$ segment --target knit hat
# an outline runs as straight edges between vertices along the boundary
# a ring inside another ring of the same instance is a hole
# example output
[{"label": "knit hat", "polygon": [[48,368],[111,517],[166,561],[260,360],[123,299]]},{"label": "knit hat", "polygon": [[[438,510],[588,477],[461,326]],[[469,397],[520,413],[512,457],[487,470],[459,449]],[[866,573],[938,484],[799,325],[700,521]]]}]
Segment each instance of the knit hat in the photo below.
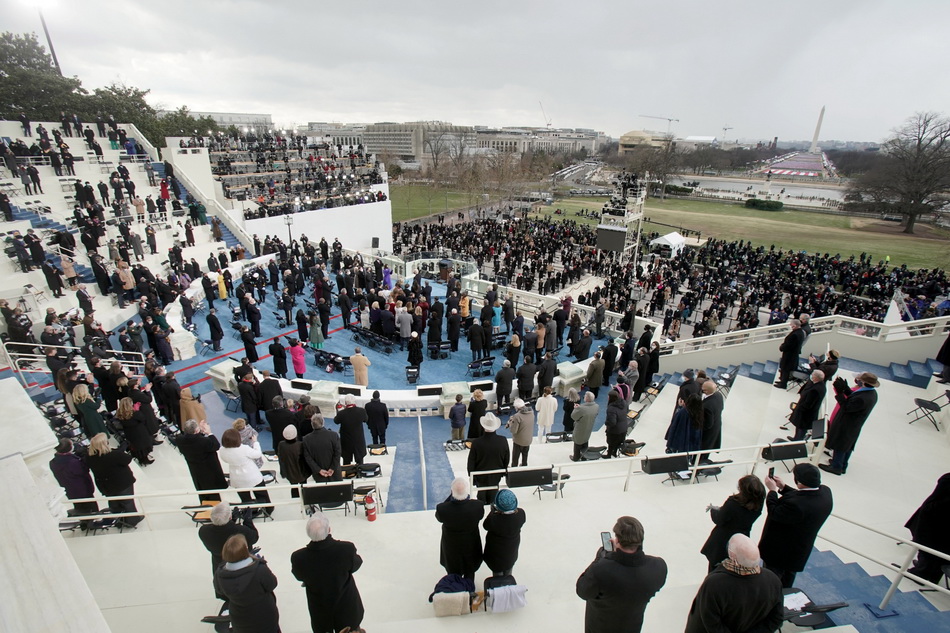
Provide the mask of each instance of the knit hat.
[{"label": "knit hat", "polygon": [[501,422],[499,418],[493,414],[489,412],[489,413],[484,414],[480,421],[482,426],[485,431],[489,431],[491,432],[496,431],[501,427]]},{"label": "knit hat", "polygon": [[493,505],[495,509],[501,512],[512,512],[516,510],[518,506],[518,501],[515,493],[506,488],[498,491],[493,502]]},{"label": "knit hat", "polygon": [[289,441],[297,438],[297,430],[295,426],[291,424],[291,425],[286,426],[283,430],[282,434],[284,439]]},{"label": "knit hat", "polygon": [[516,410],[519,410],[525,407],[525,403],[523,399],[519,398],[514,401],[513,405]]},{"label": "knit hat", "polygon": [[793,477],[796,482],[808,488],[818,488],[821,484],[821,474],[818,468],[809,463],[798,463],[793,469]]}]

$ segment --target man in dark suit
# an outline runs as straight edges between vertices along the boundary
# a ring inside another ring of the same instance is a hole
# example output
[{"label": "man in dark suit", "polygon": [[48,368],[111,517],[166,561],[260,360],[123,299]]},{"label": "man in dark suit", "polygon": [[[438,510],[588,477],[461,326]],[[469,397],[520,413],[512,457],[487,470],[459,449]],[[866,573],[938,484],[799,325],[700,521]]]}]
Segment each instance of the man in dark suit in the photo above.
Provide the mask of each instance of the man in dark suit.
[{"label": "man in dark suit", "polygon": [[[721,448],[722,426],[722,413],[724,406],[724,397],[713,380],[707,380],[701,386],[703,397],[702,405],[703,409],[703,423],[700,450],[712,450]],[[703,455],[703,461],[710,461],[709,453]]]},{"label": "man in dark suit", "polygon": [[[482,501],[470,498],[469,484],[467,479],[459,477],[452,482],[450,496],[436,507],[435,517],[442,525],[442,536],[440,546],[440,563],[448,574],[458,574],[473,580],[483,560],[482,544],[479,526],[485,511]],[[474,440],[473,445],[488,436],[495,436],[494,431]]]},{"label": "man in dark suit", "polygon": [[179,427],[184,421],[180,419],[180,412],[181,388],[176,378],[175,372],[171,371],[167,373],[165,381],[162,387],[163,399],[166,405],[166,414],[172,422],[178,423]]},{"label": "man in dark suit", "polygon": [[282,388],[279,381],[271,377],[270,370],[263,370],[262,373],[263,378],[258,386],[262,407],[265,412],[269,411],[274,405],[274,398],[278,396],[283,396]]},{"label": "man in dark suit", "polygon": [[242,410],[245,415],[248,425],[257,430],[260,430],[262,425],[259,414],[259,393],[251,374],[243,375],[242,379],[238,385],[238,392],[241,399],[241,404]]},{"label": "man in dark suit", "polygon": [[303,440],[303,452],[304,458],[313,475],[315,482],[342,481],[341,460],[341,445],[339,435],[335,432],[325,428],[322,416],[314,415],[311,421],[313,431],[305,436]]},{"label": "man in dark suit", "polygon": [[778,477],[765,477],[765,485],[769,491],[766,498],[767,517],[759,544],[760,552],[766,567],[782,579],[782,587],[792,588],[797,573],[804,569],[820,529],[833,509],[833,499],[831,490],[822,484],[820,470],[811,463],[798,463],[792,471],[797,489],[787,485]]},{"label": "man in dark suit", "polygon": [[[214,490],[227,488],[227,481],[224,476],[217,452],[220,445],[206,421],[186,420],[182,426],[182,434],[176,441],[176,446],[184,457],[188,466],[196,490]],[[219,493],[199,495],[200,501],[221,501]]]},{"label": "man in dark suit", "polygon": [[850,456],[854,449],[864,424],[877,403],[878,397],[876,390],[879,385],[878,377],[870,372],[864,372],[855,378],[855,388],[853,389],[846,384],[845,380],[839,377],[832,383],[839,408],[827,435],[826,448],[833,450],[833,456],[830,465],[820,464],[821,469],[836,475],[842,475],[846,473]]},{"label": "man in dark suit", "polygon": [[93,304],[93,299],[90,293],[89,293],[85,284],[80,284],[76,294],[80,309],[82,310],[84,314],[88,314],[94,311]]},{"label": "man in dark suit", "polygon": [[284,429],[288,426],[295,426],[296,418],[294,412],[288,409],[285,405],[285,401],[282,396],[278,395],[273,397],[269,402],[262,399],[262,403],[266,403],[270,405],[266,412],[266,417],[273,438],[282,438]]},{"label": "man in dark suit", "polygon": [[533,362],[531,355],[526,354],[524,358],[524,362],[518,369],[516,373],[518,381],[519,397],[523,399],[530,399],[532,395],[534,387],[535,375],[537,369]]},{"label": "man in dark suit", "polygon": [[602,358],[604,361],[603,380],[602,385],[606,387],[610,385],[610,380],[613,374],[615,368],[617,357],[619,353],[619,349],[612,339],[610,339],[603,349]]},{"label": "man in dark suit", "polygon": [[306,531],[310,541],[307,546],[294,552],[291,556],[292,572],[295,578],[305,586],[313,631],[359,630],[364,614],[364,608],[353,575],[362,566],[362,560],[352,542],[335,540],[330,534],[330,526],[326,515],[317,511],[307,522]]},{"label": "man in dark suit", "polygon": [[468,333],[468,337],[473,361],[481,359],[485,355],[483,350],[487,347],[485,329],[476,319],[469,328]]},{"label": "man in dark suit", "polygon": [[347,464],[355,463],[362,464],[367,451],[363,426],[368,418],[365,409],[356,406],[355,396],[347,394],[344,398],[344,408],[337,413],[333,420],[340,426],[341,455],[342,461]]},{"label": "man in dark suit", "polygon": [[544,387],[553,387],[553,381],[557,372],[557,364],[553,359],[552,354],[549,352],[545,354],[544,359],[538,366],[537,375],[538,388],[539,394],[543,394]]},{"label": "man in dark suit", "polygon": [[[453,352],[458,351],[458,345],[461,329],[461,318],[457,310],[457,309],[452,308],[447,319],[447,339],[451,344],[451,349]],[[446,305],[448,306],[448,300]]]},{"label": "man in dark suit", "polygon": [[374,391],[372,395],[372,400],[367,403],[364,407],[367,417],[367,425],[371,433],[372,439],[374,444],[386,444],[386,432],[389,422],[389,410],[387,405],[381,402],[379,391]]},{"label": "man in dark suit", "polygon": [[246,315],[255,337],[261,337],[260,325],[261,317],[261,313],[254,298],[249,298],[246,307]]},{"label": "man in dark suit", "polygon": [[640,337],[637,343],[637,349],[641,348],[645,348],[649,350],[652,340],[653,331],[653,327],[649,325],[646,325],[643,332]]},{"label": "man in dark suit", "polygon": [[572,352],[576,360],[585,360],[589,357],[592,344],[592,339],[589,330],[585,329],[580,338],[574,346]]},{"label": "man in dark suit", "polygon": [[812,427],[814,421],[818,419],[822,402],[826,394],[826,385],[824,372],[817,369],[811,372],[810,380],[803,385],[799,392],[799,400],[790,417],[790,421],[796,428],[795,435],[789,438],[792,442],[805,439],[806,434]]},{"label": "man in dark suit", "polygon": [[216,315],[216,311],[214,308],[210,308],[206,321],[209,327],[211,340],[215,351],[222,351],[221,342],[224,336],[224,332],[219,320]]},{"label": "man in dark suit", "polygon": [[[492,470],[505,469],[510,462],[510,449],[507,438],[497,435],[496,431],[500,428],[501,423],[498,417],[489,412],[481,417],[481,423],[484,433],[472,441],[467,463],[467,473]],[[475,486],[496,486],[504,475],[500,474],[477,475],[474,479]],[[481,490],[478,494],[478,499],[488,506],[493,500],[498,490]]]},{"label": "man in dark suit", "polygon": [[511,361],[505,360],[502,367],[495,376],[497,404],[500,407],[504,403],[510,404],[513,384],[516,374],[515,370],[511,368]]},{"label": "man in dark suit", "polygon": [[792,372],[796,369],[799,363],[801,351],[806,337],[804,332],[801,328],[801,322],[797,319],[788,320],[791,330],[784,340],[779,349],[782,353],[779,366],[779,377],[774,386],[782,389],[786,388]]}]

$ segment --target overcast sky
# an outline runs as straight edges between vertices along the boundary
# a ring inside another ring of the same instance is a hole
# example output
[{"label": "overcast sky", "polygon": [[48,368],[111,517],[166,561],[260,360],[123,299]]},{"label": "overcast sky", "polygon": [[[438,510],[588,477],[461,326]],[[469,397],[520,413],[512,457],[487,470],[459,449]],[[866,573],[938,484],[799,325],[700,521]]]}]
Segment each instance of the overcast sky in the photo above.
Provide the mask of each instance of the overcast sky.
[{"label": "overcast sky", "polygon": [[[190,106],[191,110],[270,113],[280,127],[315,121],[368,122],[434,119],[469,125],[544,126],[540,102],[553,126],[595,128],[616,137],[631,129],[667,130],[667,122],[639,115],[676,118],[671,130],[678,135],[723,135],[723,126],[731,127],[725,138],[810,139],[821,106],[827,106],[821,139],[879,141],[916,110],[950,111],[946,63],[950,56],[950,2],[939,0],[801,0],[780,3],[692,0],[550,2],[527,0],[361,2],[304,0],[133,0],[45,0],[44,13],[64,75],[77,75],[89,89],[117,81],[151,90],[150,101],[156,107]],[[26,0],[2,0],[3,30],[43,33],[36,12]]]}]

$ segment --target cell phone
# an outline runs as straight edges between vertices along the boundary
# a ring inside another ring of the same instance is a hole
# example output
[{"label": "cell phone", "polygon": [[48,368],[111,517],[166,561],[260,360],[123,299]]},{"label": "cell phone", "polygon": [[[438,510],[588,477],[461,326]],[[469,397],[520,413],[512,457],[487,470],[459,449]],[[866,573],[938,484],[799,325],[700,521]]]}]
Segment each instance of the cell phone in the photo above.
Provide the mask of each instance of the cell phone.
[{"label": "cell phone", "polygon": [[768,471],[768,477],[774,479],[775,472],[775,468],[774,467],[770,467]]},{"label": "cell phone", "polygon": [[614,550],[613,545],[611,540],[612,536],[611,532],[601,532],[602,546],[604,550],[609,552]]}]

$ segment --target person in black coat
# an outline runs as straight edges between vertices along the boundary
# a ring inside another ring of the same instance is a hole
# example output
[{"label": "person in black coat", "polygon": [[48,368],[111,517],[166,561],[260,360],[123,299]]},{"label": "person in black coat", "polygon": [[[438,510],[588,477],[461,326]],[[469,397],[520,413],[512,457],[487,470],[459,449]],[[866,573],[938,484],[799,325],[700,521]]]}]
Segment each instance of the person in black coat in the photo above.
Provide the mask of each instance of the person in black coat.
[{"label": "person in black coat", "polygon": [[77,300],[80,308],[84,314],[89,314],[94,311],[93,304],[93,300],[91,294],[88,292],[85,284],[80,284],[76,294]]},{"label": "person in black coat", "polygon": [[788,320],[791,330],[785,338],[780,346],[781,357],[779,365],[779,377],[774,386],[782,389],[786,388],[792,372],[798,367],[801,351],[807,334],[801,328],[801,323],[797,318]]},{"label": "person in black coat", "polygon": [[216,314],[216,310],[212,307],[211,307],[207,316],[206,321],[209,327],[210,337],[215,351],[222,351],[221,341],[224,337],[224,331]]},{"label": "person in black coat", "polygon": [[738,480],[738,492],[727,498],[721,507],[710,505],[706,508],[715,526],[700,551],[708,559],[708,568],[710,572],[728,556],[727,548],[728,542],[732,535],[738,533],[749,536],[752,526],[761,514],[766,494],[766,490],[760,479],[753,475],[746,475]]},{"label": "person in black coat", "polygon": [[280,378],[285,378],[288,370],[287,363],[287,352],[279,338],[277,338],[268,346],[268,350],[272,357],[274,370],[273,371],[274,375]]},{"label": "person in black coat", "polygon": [[341,445],[339,435],[335,432],[324,427],[324,418],[319,415],[314,415],[311,423],[313,430],[303,438],[303,452],[304,458],[313,475],[315,482],[342,481],[341,460]]},{"label": "person in black coat", "polygon": [[[71,499],[92,498],[95,491],[88,464],[81,457],[73,452],[73,445],[69,439],[61,439],[53,458],[49,463],[50,469],[58,483],[65,491],[67,498]],[[98,503],[94,502],[82,502],[74,504],[75,514],[91,514],[99,511]],[[81,529],[86,529],[88,522],[84,521],[81,525]]]},{"label": "person in black coat", "polygon": [[652,379],[648,371],[650,360],[649,354],[646,348],[640,347],[637,352],[633,360],[636,360],[639,372],[639,376],[636,382],[632,387],[633,391],[633,401],[639,402],[640,398]]},{"label": "person in black coat", "polygon": [[602,386],[609,386],[611,378],[615,369],[617,358],[620,350],[612,340],[603,348],[602,358],[604,362],[603,379]]},{"label": "person in black coat", "polygon": [[42,270],[48,286],[52,292],[54,297],[62,297],[64,285],[63,283],[62,272],[51,263],[44,260],[41,265]]},{"label": "person in black coat", "polygon": [[[915,542],[944,553],[950,554],[950,493],[950,472],[940,477],[933,492],[914,513],[905,525]],[[943,575],[941,568],[948,562],[927,552],[918,551],[916,562],[908,571],[934,583],[938,583]]]},{"label": "person in black coat", "polygon": [[579,339],[575,344],[572,350],[572,353],[576,360],[586,360],[590,355],[590,350],[593,342],[589,330],[585,329]]},{"label": "person in black coat", "polygon": [[797,573],[804,569],[820,529],[833,509],[833,497],[830,488],[821,484],[820,470],[810,463],[799,463],[792,470],[797,489],[784,484],[778,476],[765,478],[765,485],[769,491],[766,497],[767,517],[759,544],[760,552],[765,566],[778,576],[785,588],[792,587]]},{"label": "person in black coat", "polygon": [[261,408],[266,414],[274,405],[274,398],[278,396],[283,396],[283,392],[280,383],[277,379],[273,378],[268,370],[262,370],[262,379],[258,386],[258,391],[260,395]]},{"label": "person in black coat", "polygon": [[545,387],[553,387],[553,382],[557,372],[557,364],[553,359],[551,352],[545,354],[544,359],[537,368],[537,381],[539,394],[543,392]]},{"label": "person in black coat", "polygon": [[421,366],[424,359],[423,344],[417,332],[411,332],[410,339],[408,345],[408,364],[416,367]]},{"label": "person in black coat", "polygon": [[261,333],[260,328],[261,314],[256,302],[253,298],[249,298],[245,309],[246,311],[247,320],[251,323],[251,327],[255,337],[260,337]]},{"label": "person in black coat", "polygon": [[461,327],[461,318],[456,309],[453,309],[447,319],[446,339],[451,343],[451,349],[453,352],[458,351],[458,342],[460,337]]},{"label": "person in black coat", "polygon": [[165,405],[166,411],[166,415],[171,422],[176,423],[180,426],[184,421],[180,419],[180,414],[181,388],[177,380],[174,372],[168,372],[162,385],[162,400]]},{"label": "person in black coat", "polygon": [[796,429],[794,436],[790,439],[794,441],[804,440],[806,435],[812,428],[813,422],[819,418],[821,406],[826,394],[826,382],[822,371],[816,369],[811,373],[810,380],[805,383],[799,391],[799,399],[790,417],[790,421]]},{"label": "person in black coat", "polygon": [[485,518],[483,526],[486,531],[484,554],[484,562],[495,575],[511,575],[518,556],[521,538],[521,530],[526,521],[526,515],[524,510],[518,507],[518,502],[515,493],[509,489],[503,489],[498,492],[492,505],[492,510]]},{"label": "person in black coat", "polygon": [[363,562],[352,542],[335,540],[330,534],[329,520],[322,512],[316,512],[307,522],[306,531],[310,541],[307,546],[294,552],[291,556],[291,570],[295,578],[305,586],[313,631],[340,631],[348,627],[353,631],[358,631],[364,616],[364,608],[353,574],[360,569]]},{"label": "person in black coat", "polygon": [[[185,420],[182,425],[182,434],[176,441],[176,446],[184,457],[196,490],[211,490],[227,488],[228,484],[225,478],[217,452],[220,447],[218,440],[212,433],[206,421]],[[201,501],[221,501],[218,493],[198,495]]]},{"label": "person in black coat", "polygon": [[523,399],[530,399],[533,393],[535,376],[537,369],[533,362],[531,354],[526,354],[524,358],[524,362],[518,369],[516,373],[518,383],[519,397]]},{"label": "person in black coat", "polygon": [[[113,450],[105,433],[100,433],[91,438],[86,460],[100,492],[107,497],[134,495],[134,484],[136,480],[129,466],[132,459],[130,454],[122,450]],[[134,499],[120,500],[114,500],[110,499],[108,503],[110,511],[114,513],[132,513],[137,512]],[[130,526],[134,526],[144,519],[143,515],[118,518],[119,522]]]},{"label": "person in black coat", "polygon": [[[491,413],[486,413],[481,417],[482,435],[472,440],[467,462],[467,473],[493,470],[506,469],[510,461],[510,449],[507,438],[497,435],[496,431],[500,428],[501,423],[498,417]],[[502,472],[497,474],[475,475],[474,484],[479,487],[488,486],[496,486],[503,476]],[[477,497],[484,504],[491,504],[498,490],[479,490]]]},{"label": "person in black coat", "polygon": [[305,342],[309,341],[309,323],[307,318],[302,309],[298,309],[295,318],[298,330],[299,340]]},{"label": "person in black coat", "polygon": [[386,432],[389,422],[389,417],[388,406],[380,401],[380,395],[379,391],[374,391],[372,395],[372,400],[366,403],[364,407],[367,417],[367,425],[371,433],[373,444],[386,444]]},{"label": "person in black coat", "polygon": [[257,362],[259,359],[256,348],[256,341],[254,335],[247,326],[242,326],[241,331],[241,339],[245,347],[245,355],[251,363]]},{"label": "person in black coat", "polygon": [[271,435],[275,442],[279,442],[283,435],[284,429],[288,426],[296,426],[296,418],[295,413],[286,407],[286,402],[282,396],[274,396],[269,403],[262,395],[261,398],[262,405],[266,403],[270,405],[270,408],[266,409],[266,417],[270,429]]},{"label": "person in black coat", "polygon": [[367,415],[365,409],[356,407],[354,395],[345,395],[344,400],[344,408],[338,411],[333,421],[340,426],[341,458],[344,464],[362,464],[367,451],[363,426],[367,420]]},{"label": "person in black coat", "polygon": [[484,356],[483,350],[487,347],[485,330],[481,323],[474,321],[470,327],[467,334],[473,361],[480,359]]},{"label": "person in black coat", "polygon": [[822,470],[837,475],[842,475],[846,473],[850,457],[855,447],[863,426],[877,403],[878,397],[876,390],[880,383],[874,373],[864,372],[855,379],[855,388],[851,389],[843,379],[839,377],[834,382],[835,398],[839,405],[838,411],[831,420],[827,435],[826,448],[834,451],[830,465],[823,464],[819,466]]},{"label": "person in black coat", "polygon": [[662,558],[646,555],[642,548],[644,533],[643,527],[635,517],[623,516],[618,519],[613,530],[612,551],[606,551],[601,547],[598,551],[595,559],[579,577],[576,584],[576,594],[586,601],[585,633],[639,633],[642,628],[644,612],[651,598],[664,586],[667,576],[667,565]]},{"label": "person in black coat", "polygon": [[470,498],[468,479],[459,477],[452,482],[450,496],[436,507],[435,517],[442,525],[442,535],[440,547],[440,563],[448,574],[457,574],[473,580],[476,572],[482,564],[483,554],[479,524],[484,515],[484,506],[481,501]]},{"label": "person in black coat", "polygon": [[246,374],[238,384],[238,394],[241,399],[241,404],[242,410],[247,419],[247,423],[253,428],[259,430],[262,425],[259,414],[259,395],[256,383],[254,382],[252,374]]},{"label": "person in black coat", "polygon": [[626,416],[627,408],[625,401],[621,398],[619,393],[615,390],[611,390],[608,394],[608,400],[606,408],[605,429],[607,444],[607,451],[606,458],[617,457],[621,446],[625,438],[628,425],[628,420]]},{"label": "person in black coat", "polygon": [[[229,503],[225,501],[215,506],[210,513],[210,522],[201,526],[198,531],[199,539],[211,555],[213,577],[216,571],[224,562],[222,558],[222,550],[227,540],[236,534],[243,535],[248,545],[253,546],[259,540],[259,534],[252,521],[252,511],[247,508],[241,525],[233,520],[232,509]],[[228,600],[225,595],[219,592],[216,587],[216,597],[221,600]]]},{"label": "person in black coat", "polygon": [[243,534],[236,534],[229,538],[222,549],[222,558],[225,564],[217,569],[214,580],[216,591],[225,596],[228,600],[231,631],[238,633],[280,633],[278,608],[274,591],[278,583],[276,577],[263,559],[250,554],[247,542]]},{"label": "person in black coat", "polygon": [[504,360],[502,368],[495,376],[497,405],[500,407],[504,404],[511,404],[511,396],[514,380],[516,376],[515,370],[511,368],[511,364],[510,360]]},{"label": "person in black coat", "polygon": [[[724,407],[724,397],[713,380],[706,380],[701,387],[703,394],[702,406],[703,410],[703,426],[700,446],[700,450],[711,450],[721,448],[722,428],[722,414]],[[710,457],[708,452],[701,457],[704,461],[709,461]]]}]

